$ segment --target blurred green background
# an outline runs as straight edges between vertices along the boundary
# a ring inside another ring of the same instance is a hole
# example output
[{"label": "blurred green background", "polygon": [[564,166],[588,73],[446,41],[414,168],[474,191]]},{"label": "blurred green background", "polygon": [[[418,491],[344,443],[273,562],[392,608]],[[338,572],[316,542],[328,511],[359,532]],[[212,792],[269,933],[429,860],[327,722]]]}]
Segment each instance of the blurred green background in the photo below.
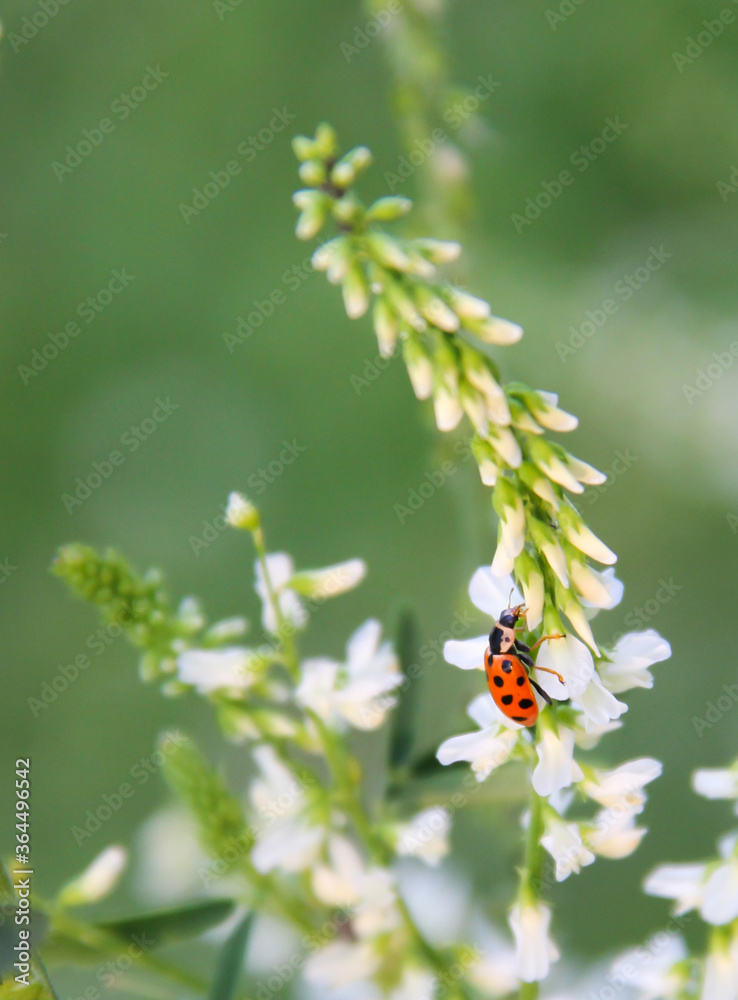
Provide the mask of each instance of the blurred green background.
[{"label": "blurred green background", "polygon": [[[387,619],[402,600],[417,608],[424,641],[437,640],[467,603],[467,578],[494,550],[488,495],[468,461],[404,524],[393,509],[452,453],[453,438],[439,439],[427,406],[416,403],[400,362],[358,392],[351,381],[377,353],[370,321],[348,322],[338,294],[318,275],[286,276],[311,250],[294,239],[292,134],[330,119],[346,145],[369,144],[376,164],[362,187],[369,197],[382,194],[403,150],[391,102],[392,81],[381,36],[347,61],[341,49],[369,19],[358,2],[212,4],[203,0],[129,0],[124,4],[69,0],[27,44],[11,41],[39,4],[9,0],[3,4],[0,295],[2,315],[2,583],[0,587],[4,664],[0,728],[0,787],[7,803],[15,757],[33,757],[36,886],[49,892],[110,841],[127,841],[167,794],[158,778],[142,788],[93,841],[79,849],[69,831],[151,751],[157,732],[182,724],[222,756],[209,710],[194,700],[167,702],[138,682],[135,653],[119,638],[54,703],[34,717],[27,702],[81,651],[98,625],[91,609],[72,601],[46,570],[58,544],[77,539],[121,548],[139,568],[162,565],[175,596],[198,593],[212,618],[245,612],[258,623],[248,540],[225,532],[195,556],[189,541],[219,514],[229,489],[244,488],[262,508],[271,550],[288,550],[305,567],[361,555],[371,573],[361,589],[319,610],[303,649],[339,655],[350,631],[371,614]],[[655,690],[631,692],[624,729],[600,745],[600,760],[652,755],[666,763],[644,817],[651,832],[632,859],[599,863],[554,891],[560,943],[585,956],[638,940],[667,920],[663,903],[637,896],[642,876],[656,861],[705,855],[727,822],[726,807],[696,799],[687,788],[692,768],[727,763],[738,751],[738,709],[698,735],[693,721],[736,680],[737,368],[713,366],[735,341],[736,195],[723,187],[738,160],[738,22],[732,23],[692,62],[678,68],[673,57],[721,11],[720,4],[586,0],[559,21],[542,0],[472,3],[451,3],[443,32],[454,82],[474,88],[480,76],[499,83],[473,127],[453,136],[466,150],[475,202],[467,216],[432,234],[463,238],[466,253],[451,274],[527,329],[521,344],[498,352],[506,377],[556,391],[582,424],[569,441],[575,453],[608,471],[620,451],[631,465],[581,502],[592,526],[619,554],[625,601],[596,622],[603,643],[635,624],[627,616],[651,600],[648,624],[670,639],[675,655],[657,668]],[[491,915],[502,917],[517,863],[516,807],[468,810],[453,833]],[[484,684],[428,655],[422,685],[422,749],[465,729],[464,705]],[[159,396],[179,407],[84,503],[69,513],[61,499],[117,446],[128,429],[149,417]],[[206,209],[185,224],[179,206],[235,157],[238,144],[269,124],[276,108],[295,116]],[[597,137],[610,117],[628,126],[530,225],[518,232],[511,219]],[[118,268],[135,277],[38,375],[21,371]],[[277,288],[286,298],[250,339],[229,354],[222,335]],[[108,116],[114,132],[59,181],[51,166]],[[260,493],[248,481],[294,439],[306,450]],[[608,297],[618,300],[618,312],[570,353],[558,349]],[[110,108],[141,83],[149,66],[168,75],[124,121]],[[653,246],[672,256],[626,302],[615,287],[645,264]],[[235,785],[245,782],[241,750],[226,753]],[[381,739],[362,743],[366,759],[380,759]],[[13,818],[2,810],[0,834],[8,845]],[[396,191],[417,194],[421,170]],[[702,392],[684,393],[712,363]],[[674,595],[658,604],[664,580]]]}]

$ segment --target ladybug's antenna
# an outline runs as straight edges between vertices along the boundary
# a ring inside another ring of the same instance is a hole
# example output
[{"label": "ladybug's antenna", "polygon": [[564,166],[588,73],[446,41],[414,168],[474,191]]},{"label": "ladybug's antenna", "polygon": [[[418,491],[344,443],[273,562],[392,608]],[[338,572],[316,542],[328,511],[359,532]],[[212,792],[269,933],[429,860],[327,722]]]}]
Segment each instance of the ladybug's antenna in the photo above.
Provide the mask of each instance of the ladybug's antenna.
[{"label": "ladybug's antenna", "polygon": [[508,608],[512,608],[511,600],[512,598],[512,594],[514,591],[514,587],[512,587],[510,591],[510,592],[508,600]]}]

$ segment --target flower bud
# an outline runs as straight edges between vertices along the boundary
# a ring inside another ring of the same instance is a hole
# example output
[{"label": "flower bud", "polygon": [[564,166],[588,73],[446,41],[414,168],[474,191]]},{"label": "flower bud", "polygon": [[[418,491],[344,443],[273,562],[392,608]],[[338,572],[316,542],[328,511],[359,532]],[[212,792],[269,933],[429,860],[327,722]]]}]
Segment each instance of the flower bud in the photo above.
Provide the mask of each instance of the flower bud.
[{"label": "flower bud", "polygon": [[226,510],[226,519],[233,528],[248,530],[252,532],[258,529],[260,521],[257,508],[242,494],[234,491],[229,494]]},{"label": "flower bud", "polygon": [[387,196],[377,200],[371,205],[367,211],[367,219],[370,221],[393,221],[402,217],[408,213],[412,208],[412,201],[408,198],[397,196]]}]

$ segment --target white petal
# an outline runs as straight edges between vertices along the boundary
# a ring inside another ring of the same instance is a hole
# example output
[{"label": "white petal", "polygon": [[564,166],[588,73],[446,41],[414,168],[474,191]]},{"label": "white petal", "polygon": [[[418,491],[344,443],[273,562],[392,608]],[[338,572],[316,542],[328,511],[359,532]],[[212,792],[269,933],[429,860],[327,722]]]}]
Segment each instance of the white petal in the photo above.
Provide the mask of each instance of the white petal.
[{"label": "white petal", "polygon": [[477,724],[482,729],[498,726],[518,730],[525,728],[504,715],[495,703],[489,693],[485,692],[474,698],[467,708],[467,713]]},{"label": "white petal", "polygon": [[288,821],[277,823],[259,836],[250,855],[251,861],[258,872],[265,874],[278,868],[287,873],[304,871],[314,863],[324,838],[323,828],[310,826],[306,823],[297,824]]},{"label": "white petal", "polygon": [[590,683],[582,694],[576,699],[583,709],[587,718],[587,726],[591,723],[597,726],[606,725],[609,721],[617,719],[628,710],[627,704],[618,701],[615,696],[605,689],[595,672]]},{"label": "white petal", "polygon": [[559,725],[559,735],[548,729],[544,730],[536,747],[539,762],[532,774],[532,785],[537,794],[545,797],[583,778],[583,774],[573,758],[574,742],[574,731]]},{"label": "white petal", "polygon": [[695,792],[709,799],[732,799],[738,797],[738,772],[731,769],[697,769],[692,776],[692,787]]},{"label": "white petal", "polygon": [[671,656],[671,646],[653,630],[646,631],[629,633],[621,638],[610,655],[610,661],[605,661],[599,665],[600,672],[604,685],[615,694],[623,692],[635,687],[652,688],[653,679],[648,669],[653,663],[663,661]]},{"label": "white petal", "polygon": [[704,888],[704,896],[700,909],[700,913],[704,920],[714,925],[723,925],[738,917],[738,864],[734,859],[722,865],[711,874]]},{"label": "white petal", "polygon": [[613,770],[598,772],[594,781],[588,780],[584,786],[585,793],[596,801],[605,806],[614,808],[641,807],[645,798],[642,788],[660,775],[664,766],[659,761],[649,758],[642,758],[628,762]]},{"label": "white petal", "polygon": [[518,737],[517,732],[500,727],[499,732],[492,728],[450,738],[439,747],[437,757],[440,763],[445,765],[459,761],[466,761],[470,763],[478,781],[482,781],[497,767],[506,762],[515,747]]},{"label": "white petal", "polygon": [[120,845],[111,845],[104,849],[83,872],[64,887],[60,894],[60,902],[65,906],[84,905],[98,901],[108,895],[115,887],[127,864],[128,858],[128,851]]},{"label": "white petal", "polygon": [[594,661],[591,652],[582,642],[571,634],[562,639],[553,639],[543,644],[537,658],[537,664],[557,672],[564,678],[564,686],[551,674],[542,672],[536,673],[536,680],[551,697],[561,700],[569,698],[578,699],[586,690],[594,675]]},{"label": "white petal", "polygon": [[518,975],[523,982],[533,982],[542,980],[548,975],[550,963],[558,959],[558,951],[549,939],[548,932],[551,916],[550,909],[541,903],[536,906],[528,905],[524,906],[516,905],[509,915],[509,921],[516,943],[516,961]]},{"label": "white petal", "polygon": [[331,941],[317,952],[309,957],[304,968],[305,977],[309,982],[336,989],[358,981],[368,979],[379,967],[380,959],[368,942]]},{"label": "white petal", "polygon": [[675,900],[677,904],[674,912],[679,915],[701,905],[704,895],[704,881],[707,867],[705,864],[693,863],[691,864],[668,864],[659,866],[644,879],[643,887],[646,894]]},{"label": "white petal", "polygon": [[495,620],[499,618],[500,613],[509,607],[523,604],[523,598],[510,576],[502,576],[496,575],[485,565],[475,571],[469,585],[469,595],[473,603],[481,610]]},{"label": "white petal", "polygon": [[454,397],[443,388],[438,388],[434,395],[434,408],[437,426],[440,431],[446,432],[454,430],[462,419],[463,411],[457,399]]},{"label": "white petal", "polygon": [[245,690],[253,684],[259,675],[259,670],[255,669],[260,660],[251,650],[238,647],[227,647],[216,650],[200,649],[187,650],[179,655],[177,661],[178,676],[183,683],[195,686],[199,693],[206,694],[219,689],[227,688]]},{"label": "white petal", "polygon": [[450,640],[445,643],[443,651],[444,659],[449,663],[465,670],[476,669],[484,669],[484,657],[489,644],[489,639],[487,635],[477,637],[465,640]]},{"label": "white petal", "polygon": [[347,643],[347,655],[349,670],[353,673],[362,671],[370,664],[377,650],[380,641],[382,628],[380,623],[374,619],[369,619],[352,634]]}]

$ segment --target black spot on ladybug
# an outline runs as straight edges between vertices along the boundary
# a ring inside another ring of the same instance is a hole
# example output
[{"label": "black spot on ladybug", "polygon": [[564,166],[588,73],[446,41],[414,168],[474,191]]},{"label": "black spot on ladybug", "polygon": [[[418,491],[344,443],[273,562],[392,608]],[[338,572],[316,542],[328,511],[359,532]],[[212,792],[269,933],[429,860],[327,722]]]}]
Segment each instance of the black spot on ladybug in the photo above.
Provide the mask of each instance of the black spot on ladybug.
[{"label": "black spot on ladybug", "polygon": [[525,677],[521,675],[522,676],[518,676],[517,681],[518,686],[522,686],[525,682]]},{"label": "black spot on ladybug", "polygon": [[499,675],[495,675],[493,679],[494,683],[497,687],[503,687],[504,685],[504,681]]},{"label": "black spot on ladybug", "polygon": [[533,700],[526,698],[520,699],[518,703],[520,708],[527,710],[533,706]]},{"label": "black spot on ladybug", "polygon": [[512,670],[512,662],[507,659],[502,662],[502,670],[506,673],[510,673]]},{"label": "black spot on ladybug", "polygon": [[519,722],[523,722],[527,721],[525,716],[512,716],[513,721]]},{"label": "black spot on ladybug", "polygon": [[507,705],[511,704],[513,700],[513,696],[509,694],[508,695],[504,695],[501,699],[501,700],[503,704]]}]

